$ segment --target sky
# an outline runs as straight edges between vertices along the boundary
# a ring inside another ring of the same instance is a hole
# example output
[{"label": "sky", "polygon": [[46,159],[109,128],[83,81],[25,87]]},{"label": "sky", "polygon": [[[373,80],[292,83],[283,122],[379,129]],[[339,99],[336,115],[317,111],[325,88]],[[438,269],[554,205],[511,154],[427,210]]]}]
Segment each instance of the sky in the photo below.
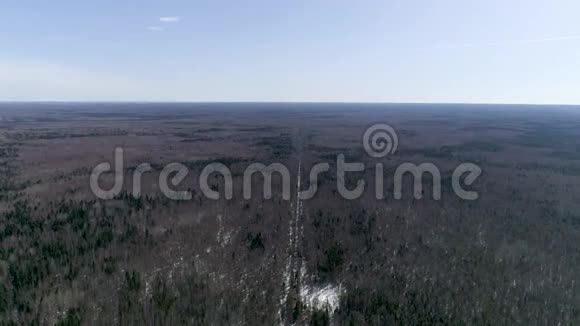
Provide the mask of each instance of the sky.
[{"label": "sky", "polygon": [[398,102],[580,104],[580,0],[384,0],[380,1],[306,0],[254,0],[234,1],[212,0],[102,0],[96,1],[34,0],[3,0],[0,4],[0,101],[268,101],[343,102]]}]

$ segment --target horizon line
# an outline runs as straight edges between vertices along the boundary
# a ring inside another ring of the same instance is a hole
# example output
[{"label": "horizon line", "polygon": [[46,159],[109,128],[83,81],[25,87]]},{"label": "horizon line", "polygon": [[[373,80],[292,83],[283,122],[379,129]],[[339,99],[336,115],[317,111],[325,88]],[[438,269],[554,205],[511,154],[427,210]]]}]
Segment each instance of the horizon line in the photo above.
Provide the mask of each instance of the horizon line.
[{"label": "horizon line", "polygon": [[513,103],[491,102],[401,102],[363,101],[359,102],[353,101],[265,101],[267,100],[248,101],[179,101],[181,100],[173,101],[121,100],[0,100],[0,104],[324,104],[343,105],[356,104],[379,105],[494,105],[517,106],[566,106],[579,107],[580,103],[576,104],[564,103]]}]

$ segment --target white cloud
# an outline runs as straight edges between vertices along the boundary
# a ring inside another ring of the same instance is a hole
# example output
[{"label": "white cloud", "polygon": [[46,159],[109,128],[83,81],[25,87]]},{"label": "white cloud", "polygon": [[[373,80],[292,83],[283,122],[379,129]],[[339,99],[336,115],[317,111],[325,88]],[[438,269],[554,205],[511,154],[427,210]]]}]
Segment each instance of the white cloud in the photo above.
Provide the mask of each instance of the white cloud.
[{"label": "white cloud", "polygon": [[181,18],[177,16],[164,16],[159,18],[159,21],[163,23],[177,23],[182,20],[181,19]]},{"label": "white cloud", "polygon": [[159,26],[151,26],[147,27],[148,30],[156,32],[159,32],[164,30],[164,28]]}]

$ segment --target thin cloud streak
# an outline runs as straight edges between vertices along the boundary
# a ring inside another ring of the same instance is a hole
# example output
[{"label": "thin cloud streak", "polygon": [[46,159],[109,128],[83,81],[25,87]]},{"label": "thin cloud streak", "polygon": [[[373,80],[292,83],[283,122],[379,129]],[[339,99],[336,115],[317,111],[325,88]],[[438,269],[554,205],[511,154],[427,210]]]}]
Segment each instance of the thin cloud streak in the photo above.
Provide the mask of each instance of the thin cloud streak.
[{"label": "thin cloud streak", "polygon": [[580,35],[567,35],[563,36],[559,36],[546,38],[531,39],[527,39],[504,41],[497,42],[479,43],[470,43],[456,44],[438,45],[434,47],[438,48],[468,48],[489,47],[504,46],[524,44],[533,44],[555,42],[569,41],[580,40]]},{"label": "thin cloud streak", "polygon": [[519,41],[522,43],[535,43],[554,42],[561,41],[576,40],[580,40],[580,35],[568,35],[566,36],[560,36],[556,37],[539,39],[525,40]]},{"label": "thin cloud streak", "polygon": [[181,18],[178,16],[164,16],[159,18],[159,21],[163,23],[177,23],[181,21]]},{"label": "thin cloud streak", "polygon": [[147,27],[148,30],[156,32],[160,32],[164,30],[164,28],[159,26],[151,26]]}]

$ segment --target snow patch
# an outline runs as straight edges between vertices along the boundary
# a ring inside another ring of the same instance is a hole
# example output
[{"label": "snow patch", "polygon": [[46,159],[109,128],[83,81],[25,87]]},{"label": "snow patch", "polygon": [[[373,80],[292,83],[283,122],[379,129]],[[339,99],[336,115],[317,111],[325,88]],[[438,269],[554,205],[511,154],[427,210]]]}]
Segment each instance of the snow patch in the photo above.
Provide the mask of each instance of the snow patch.
[{"label": "snow patch", "polygon": [[323,286],[302,286],[300,290],[300,296],[303,303],[310,308],[313,308],[319,310],[327,310],[332,314],[339,306],[339,302],[340,296],[342,289],[341,285],[337,286],[332,284],[327,284]]}]

